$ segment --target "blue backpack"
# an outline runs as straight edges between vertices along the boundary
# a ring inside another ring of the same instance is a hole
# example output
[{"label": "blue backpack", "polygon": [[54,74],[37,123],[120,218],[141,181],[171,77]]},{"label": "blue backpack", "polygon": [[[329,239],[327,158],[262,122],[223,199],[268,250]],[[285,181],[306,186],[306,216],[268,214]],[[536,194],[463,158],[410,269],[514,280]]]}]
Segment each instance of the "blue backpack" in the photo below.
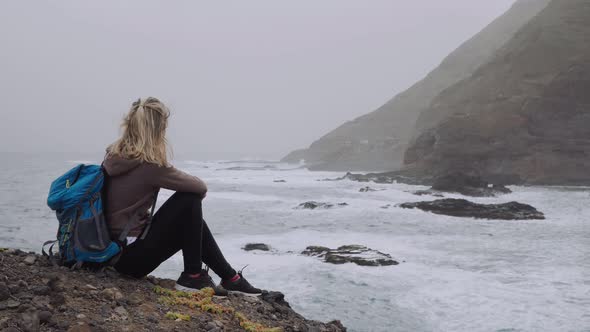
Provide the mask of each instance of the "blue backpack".
[{"label": "blue backpack", "polygon": [[[62,265],[78,267],[85,263],[107,264],[121,252],[121,245],[111,240],[108,227],[103,211],[103,199],[102,194],[105,177],[105,173],[102,166],[79,164],[52,182],[47,201],[48,206],[55,211],[59,222],[57,234],[57,240],[44,242],[42,249],[43,254],[50,257],[54,256],[52,250],[54,244],[58,243],[59,250],[58,261]],[[49,254],[45,253],[45,247],[50,243]]]}]

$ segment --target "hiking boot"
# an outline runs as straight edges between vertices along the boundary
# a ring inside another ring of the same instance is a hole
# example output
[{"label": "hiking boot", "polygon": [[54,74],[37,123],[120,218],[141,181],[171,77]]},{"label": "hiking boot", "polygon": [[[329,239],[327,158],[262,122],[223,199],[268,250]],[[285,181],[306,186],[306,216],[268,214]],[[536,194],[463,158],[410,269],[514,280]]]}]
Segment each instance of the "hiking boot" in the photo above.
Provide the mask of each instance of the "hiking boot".
[{"label": "hiking boot", "polygon": [[190,292],[195,292],[200,290],[204,288],[212,288],[215,292],[215,296],[228,296],[228,291],[218,286],[216,286],[212,279],[208,274],[207,270],[201,270],[199,277],[191,277],[188,273],[182,272],[176,283],[175,288],[178,290]]},{"label": "hiking boot", "polygon": [[257,296],[262,294],[262,290],[255,287],[250,284],[243,276],[241,270],[238,274],[240,278],[236,281],[224,280],[221,282],[221,286],[230,293],[240,293],[249,296]]}]

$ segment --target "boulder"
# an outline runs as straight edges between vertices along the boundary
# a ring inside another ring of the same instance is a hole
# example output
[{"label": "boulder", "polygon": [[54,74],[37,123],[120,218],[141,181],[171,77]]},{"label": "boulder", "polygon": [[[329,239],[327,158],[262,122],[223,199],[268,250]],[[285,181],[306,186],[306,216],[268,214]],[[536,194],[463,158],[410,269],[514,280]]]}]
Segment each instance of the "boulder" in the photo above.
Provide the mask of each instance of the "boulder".
[{"label": "boulder", "polygon": [[524,204],[516,202],[511,202],[500,204],[479,204],[468,201],[464,199],[441,199],[436,201],[404,203],[399,207],[411,209],[416,208],[437,214],[461,217],[470,217],[478,219],[490,219],[513,220],[545,219],[544,214],[528,204]]},{"label": "boulder", "polygon": [[312,210],[317,209],[328,209],[336,207],[336,206],[341,207],[347,206],[349,204],[342,202],[344,203],[338,203],[335,205],[331,203],[320,202],[312,201],[307,201],[309,202],[302,203],[298,205],[295,209],[308,209]]},{"label": "boulder", "polygon": [[362,245],[344,245],[346,246],[341,246],[336,249],[332,249],[320,246],[309,246],[300,254],[322,258],[326,263],[336,264],[353,263],[362,266],[386,266],[400,264],[389,255]]},{"label": "boulder", "polygon": [[266,244],[262,243],[247,243],[242,249],[246,251],[252,251],[256,250],[263,251],[270,251],[270,246]]}]

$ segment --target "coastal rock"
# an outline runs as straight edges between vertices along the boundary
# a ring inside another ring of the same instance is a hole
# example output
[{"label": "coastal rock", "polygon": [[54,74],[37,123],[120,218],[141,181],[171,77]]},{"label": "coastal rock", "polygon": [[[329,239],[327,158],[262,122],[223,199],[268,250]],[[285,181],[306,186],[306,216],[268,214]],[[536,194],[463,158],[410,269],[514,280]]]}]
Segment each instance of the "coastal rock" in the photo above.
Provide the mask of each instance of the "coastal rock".
[{"label": "coastal rock", "polygon": [[436,191],[432,190],[420,190],[412,192],[415,195],[419,196],[423,196],[428,195],[436,197],[444,197],[444,195]]},{"label": "coastal rock", "polygon": [[590,92],[590,45],[589,6],[587,0],[554,1],[526,24],[492,57],[469,77],[446,89],[421,113],[415,127],[415,134],[405,154],[404,168],[414,170],[424,176],[435,176],[451,172],[474,173],[491,182],[506,184],[521,183],[535,185],[590,185]]},{"label": "coastal rock", "polygon": [[[313,142],[307,150],[294,151],[284,158],[285,161],[305,159],[305,163],[313,170],[347,171],[352,170],[361,171],[393,170],[401,167],[404,159],[404,153],[408,144],[414,135],[414,126],[421,112],[429,106],[435,97],[453,85],[471,76],[497,52],[517,31],[546,6],[549,0],[518,0],[506,13],[498,18],[447,56],[436,69],[430,72],[427,76],[374,111],[347,122]],[[527,58],[543,58],[540,56],[532,55]]]},{"label": "coastal rock", "polygon": [[436,178],[430,190],[433,194],[440,192],[458,193],[466,196],[479,197],[493,197],[498,195],[511,193],[512,191],[504,186],[489,183],[481,178],[476,176],[459,173],[452,173]]},{"label": "coastal rock", "polygon": [[416,208],[437,214],[461,217],[471,217],[479,219],[523,220],[536,219],[545,219],[544,214],[533,207],[529,205],[516,202],[511,202],[500,204],[478,204],[462,199],[443,199],[439,200],[425,202],[405,203],[401,204],[400,207],[410,209]]},{"label": "coastal rock", "polygon": [[247,243],[242,249],[246,251],[252,251],[256,250],[263,251],[270,251],[270,249],[271,249],[269,245],[262,243]]},{"label": "coastal rock", "polygon": [[299,204],[295,209],[308,209],[312,210],[317,209],[328,209],[336,207],[343,207],[349,205],[346,203],[339,203],[335,205],[331,203],[318,202],[314,201],[310,201],[303,203]]},{"label": "coastal rock", "polygon": [[360,245],[344,245],[346,246],[341,246],[336,249],[332,249],[320,246],[308,246],[301,254],[308,256],[323,258],[324,262],[335,264],[354,263],[361,266],[386,266],[399,264],[398,262],[392,259],[391,255]]},{"label": "coastal rock", "polygon": [[371,192],[382,191],[386,189],[376,189],[366,186],[368,187],[364,187],[360,189],[359,188],[359,192]]}]

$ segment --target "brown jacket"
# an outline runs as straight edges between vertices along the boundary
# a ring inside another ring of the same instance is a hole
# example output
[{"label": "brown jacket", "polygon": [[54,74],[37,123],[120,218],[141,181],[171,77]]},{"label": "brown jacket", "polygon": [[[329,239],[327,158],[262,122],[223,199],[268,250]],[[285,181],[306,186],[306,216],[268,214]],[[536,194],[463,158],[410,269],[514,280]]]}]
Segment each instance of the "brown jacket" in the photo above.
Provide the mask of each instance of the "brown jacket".
[{"label": "brown jacket", "polygon": [[106,183],[106,200],[105,210],[106,218],[113,239],[118,238],[127,224],[133,219],[128,236],[139,236],[149,217],[149,211],[154,201],[156,192],[161,188],[182,192],[189,192],[203,195],[208,191],[205,183],[200,179],[172,167],[163,167],[150,163],[144,163],[138,160],[125,159],[120,157],[106,155],[103,165],[108,175]]}]

